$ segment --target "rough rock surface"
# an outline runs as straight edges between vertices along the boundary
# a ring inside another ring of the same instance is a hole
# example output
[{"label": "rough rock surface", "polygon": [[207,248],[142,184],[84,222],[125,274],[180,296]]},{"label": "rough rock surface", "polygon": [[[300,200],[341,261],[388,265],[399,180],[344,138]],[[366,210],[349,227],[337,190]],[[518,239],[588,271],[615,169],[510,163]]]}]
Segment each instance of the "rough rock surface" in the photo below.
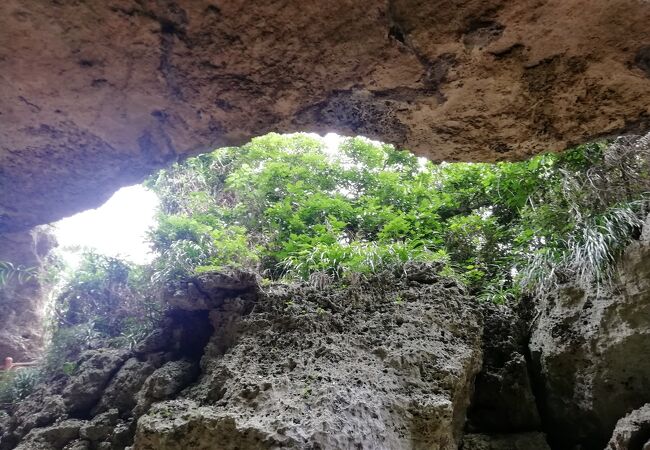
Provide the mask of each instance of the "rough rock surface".
[{"label": "rough rock surface", "polygon": [[475,434],[469,434],[464,437],[461,449],[464,450],[550,450],[543,433],[522,433],[520,434],[495,435]]},{"label": "rough rock surface", "polygon": [[467,432],[478,433],[508,433],[540,431],[542,426],[531,384],[528,364],[524,355],[526,351],[526,340],[528,332],[523,313],[503,305],[488,304],[482,305],[484,316],[483,339],[484,359],[482,369],[476,378],[474,392],[466,426]]},{"label": "rough rock surface", "polygon": [[645,450],[650,449],[650,402],[642,407],[630,413],[618,421],[606,450]]},{"label": "rough rock surface", "polygon": [[[102,349],[90,350],[83,354],[77,362],[74,372],[69,376],[56,378],[38,387],[34,393],[7,411],[10,415],[0,413],[0,450],[7,450],[17,448],[23,450],[95,450],[100,449],[121,450],[132,444],[137,416],[145,412],[153,401],[170,399],[180,390],[196,380],[197,373],[196,369],[188,376],[179,376],[172,379],[173,388],[168,387],[157,390],[151,400],[139,410],[134,406],[141,397],[140,391],[150,392],[149,386],[161,381],[160,372],[170,373],[164,368],[175,365],[183,368],[189,361],[193,367],[197,367],[199,359],[212,331],[206,313],[198,314],[179,311],[166,318],[157,334],[132,351],[120,351],[113,349]],[[123,392],[117,388],[121,383]]]},{"label": "rough rock surface", "polygon": [[15,276],[4,286],[0,288],[0,361],[8,356],[14,358],[14,362],[29,361],[38,357],[44,343],[45,325],[45,313],[47,294],[39,275],[43,267],[44,259],[50,250],[55,246],[55,242],[51,234],[44,228],[38,227],[30,231],[0,235],[0,261],[9,262],[16,266],[33,269],[33,275],[25,280],[20,280]]},{"label": "rough rock surface", "polygon": [[222,449],[310,448],[333,449],[349,448],[434,449],[457,449],[474,377],[481,364],[480,314],[472,299],[466,297],[454,282],[440,277],[430,277],[427,284],[385,273],[383,278],[346,289],[274,286],[263,292],[253,306],[240,298],[227,299],[221,307],[210,312],[215,333],[202,360],[203,374],[196,385],[184,391],[180,399],[156,404],[138,422],[134,449],[140,450],[178,449],[182,444],[198,449],[212,449],[217,442]]},{"label": "rough rock surface", "polygon": [[539,402],[552,443],[559,448],[570,448],[581,444],[583,449],[602,449],[606,444],[618,419],[635,409],[650,401],[650,360],[646,356],[650,347],[650,241],[646,239],[647,229],[643,240],[637,241],[628,247],[619,261],[613,291],[580,288],[568,282],[543,302],[530,342],[530,348],[540,389]]},{"label": "rough rock surface", "polygon": [[0,2],[0,192],[0,232],[25,229],[100,204],[119,186],[132,183],[176,158],[225,145],[240,144],[267,131],[330,131],[364,135],[400,145],[438,160],[483,160],[514,159],[603,135],[650,128],[650,9],[646,0],[485,0],[426,2],[419,0],[322,1],[168,0],[88,0],[84,1],[6,0]]},{"label": "rough rock surface", "polygon": [[[425,278],[422,266],[410,265],[403,271],[384,273],[381,277],[346,288],[338,286],[274,285],[261,288],[242,280],[245,290],[224,286],[222,274],[213,274],[213,290],[204,290],[211,275],[169,289],[173,299],[186,292],[189,311],[172,310],[163,326],[132,351],[92,350],[81,358],[73,375],[42,386],[3,419],[0,448],[61,449],[123,449],[132,445],[135,450],[192,448],[255,449],[275,448],[456,449],[460,442],[473,383],[482,361],[481,338],[482,315],[479,306],[454,281],[435,275],[431,265]],[[222,301],[199,303],[198,295]],[[126,386],[123,395],[117,392],[117,383]],[[196,304],[203,304],[210,309],[197,310]]]}]

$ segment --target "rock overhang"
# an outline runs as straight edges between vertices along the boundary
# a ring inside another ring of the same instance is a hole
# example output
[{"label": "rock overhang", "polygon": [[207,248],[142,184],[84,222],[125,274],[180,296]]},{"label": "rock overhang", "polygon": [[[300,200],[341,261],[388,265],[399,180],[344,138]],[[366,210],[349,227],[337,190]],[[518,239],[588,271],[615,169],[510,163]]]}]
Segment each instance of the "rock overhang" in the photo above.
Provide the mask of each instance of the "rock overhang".
[{"label": "rock overhang", "polygon": [[309,131],[361,135],[393,143],[435,160],[491,161],[520,159],[547,150],[554,151],[604,135],[650,129],[650,5],[644,0],[454,1],[425,2],[420,0],[261,2],[202,0],[91,0],[80,2],[6,0],[0,7],[0,190],[5,194],[0,202],[0,232],[26,229],[102,203],[118,187],[139,181],[154,170],[181,158],[224,145],[238,145],[269,131]]}]

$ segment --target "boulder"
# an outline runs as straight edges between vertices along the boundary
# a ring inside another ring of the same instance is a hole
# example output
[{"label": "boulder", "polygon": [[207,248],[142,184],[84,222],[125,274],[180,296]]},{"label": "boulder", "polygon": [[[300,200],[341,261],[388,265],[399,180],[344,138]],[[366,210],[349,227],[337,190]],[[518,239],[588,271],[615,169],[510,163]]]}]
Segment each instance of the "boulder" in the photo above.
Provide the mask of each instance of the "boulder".
[{"label": "boulder", "polygon": [[94,406],[101,398],[107,384],[124,363],[128,356],[128,352],[123,350],[104,349],[86,351],[80,358],[76,371],[70,378],[62,392],[62,396],[69,411],[76,412],[86,412]]},{"label": "boulder", "polygon": [[[240,309],[236,302],[211,312],[215,333],[202,360],[202,374],[197,383],[185,389],[176,400],[156,404],[138,421],[134,450],[160,450],[181,448],[185,441],[198,450],[214,448],[215,442],[222,449],[249,448],[314,448],[329,449],[352,448],[413,448],[456,449],[459,445],[474,378],[481,365],[481,314],[475,301],[463,294],[463,289],[444,277],[409,279],[400,274],[383,273],[376,279],[350,287],[272,286],[258,298],[252,310]],[[239,310],[240,320],[233,320]]]},{"label": "boulder", "polygon": [[73,441],[66,445],[63,449],[64,450],[91,450],[90,442],[85,440],[79,439],[74,441]]},{"label": "boulder", "polygon": [[80,429],[79,434],[81,438],[95,443],[103,441],[109,438],[112,434],[119,420],[119,411],[116,409],[112,409],[96,416],[90,421],[84,424]]},{"label": "boulder", "polygon": [[69,443],[78,438],[80,429],[83,425],[82,421],[74,419],[69,419],[48,427],[34,429],[26,436],[16,448],[16,450],[57,450],[61,449]]},{"label": "boulder", "polygon": [[607,450],[645,450],[650,449],[650,402],[642,407],[631,412],[618,421],[607,446]]},{"label": "boulder", "polygon": [[540,389],[539,402],[545,417],[551,441],[563,446],[582,445],[584,449],[603,449],[620,417],[650,401],[650,359],[644,357],[650,346],[650,241],[636,241],[626,249],[619,261],[613,285],[610,289],[594,287],[586,288],[568,282],[541,302],[538,319],[535,323],[530,343],[530,348]]},{"label": "boulder", "polygon": [[122,366],[103,391],[100,402],[93,411],[95,414],[107,411],[115,407],[121,414],[130,413],[136,404],[136,395],[142,388],[146,380],[156,368],[154,365],[147,361],[140,361],[136,358],[130,358]]},{"label": "boulder", "polygon": [[196,361],[180,360],[169,362],[153,372],[146,380],[138,393],[136,397],[137,405],[135,409],[135,415],[139,416],[143,414],[148,410],[152,403],[172,398],[197,378],[199,373],[199,367]]}]

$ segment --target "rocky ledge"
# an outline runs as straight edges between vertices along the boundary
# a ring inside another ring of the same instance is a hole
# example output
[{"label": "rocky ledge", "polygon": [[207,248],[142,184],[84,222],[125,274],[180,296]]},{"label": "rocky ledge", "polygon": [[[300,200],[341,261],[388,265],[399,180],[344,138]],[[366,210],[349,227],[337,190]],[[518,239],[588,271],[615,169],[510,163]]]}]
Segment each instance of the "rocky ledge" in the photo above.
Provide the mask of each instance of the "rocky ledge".
[{"label": "rocky ledge", "polygon": [[208,274],[172,287],[166,295],[172,307],[162,327],[131,351],[106,349],[85,353],[71,376],[56,380],[41,388],[7,416],[1,426],[1,449],[119,449],[156,450],[190,448],[201,449],[222,449],[319,448],[389,448],[456,449],[460,445],[475,378],[482,365],[481,333],[484,312],[455,281],[436,275],[434,267],[411,266],[348,286],[271,285],[259,286],[249,274]]}]

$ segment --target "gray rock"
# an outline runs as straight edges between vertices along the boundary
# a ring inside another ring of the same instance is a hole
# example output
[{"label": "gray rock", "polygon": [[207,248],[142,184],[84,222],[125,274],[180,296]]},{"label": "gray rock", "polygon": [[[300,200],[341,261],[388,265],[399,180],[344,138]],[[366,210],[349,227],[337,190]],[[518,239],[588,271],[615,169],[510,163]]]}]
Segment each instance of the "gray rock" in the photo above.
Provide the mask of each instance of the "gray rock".
[{"label": "gray rock", "polygon": [[2,410],[0,410],[0,436],[1,436],[6,432],[9,430],[11,422],[11,418],[8,413]]},{"label": "gray rock", "polygon": [[131,411],[136,406],[136,395],[142,388],[145,381],[155,369],[154,365],[147,361],[142,362],[135,358],[129,358],[124,364],[110,382],[104,391],[100,401],[94,411],[96,413],[106,411],[112,408],[116,408],[123,414]]},{"label": "gray rock", "polygon": [[71,377],[63,391],[62,395],[67,407],[71,411],[80,411],[89,410],[101,397],[104,389],[109,381],[122,365],[129,353],[123,350],[103,349],[99,350],[90,350],[83,354],[79,362],[79,366],[75,374]]},{"label": "gray rock", "polygon": [[527,330],[524,320],[512,308],[488,303],[482,305],[484,316],[483,349],[483,366],[475,381],[474,392],[468,418],[467,430],[471,432],[492,433],[511,433],[541,429],[541,422],[528,373],[528,365],[523,355]]},{"label": "gray rock", "polygon": [[52,448],[57,449],[61,449],[69,443],[79,438],[79,432],[84,423],[82,421],[74,419],[69,419],[51,426],[43,428],[38,428],[30,431],[17,448],[17,450],[24,450],[47,449]]},{"label": "gray rock", "polygon": [[480,434],[467,434],[463,439],[462,450],[551,450],[543,433],[531,432],[528,433],[492,435]]},{"label": "gray rock", "polygon": [[416,281],[425,284],[431,284],[440,280],[439,272],[442,268],[442,263],[430,263],[414,261],[406,263],[401,269],[409,280]]},{"label": "gray rock", "polygon": [[86,440],[79,439],[74,441],[73,441],[65,446],[62,450],[90,450],[91,448],[90,442]]},{"label": "gray rock", "polygon": [[117,409],[113,409],[96,416],[88,423],[84,424],[81,428],[79,433],[81,438],[94,442],[104,441],[110,437],[115,427],[119,420],[119,413]]},{"label": "gray rock", "polygon": [[607,450],[628,450],[645,449],[650,443],[650,403],[638,409],[631,412],[618,421],[607,446]]},{"label": "gray rock", "polygon": [[135,428],[135,422],[120,422],[114,429],[112,434],[110,440],[115,450],[121,450],[129,446],[133,443],[133,439]]},{"label": "gray rock", "polygon": [[153,404],[150,411],[138,420],[134,448],[138,450],[163,450],[183,448],[184,442],[191,442],[195,449],[212,449],[217,441],[220,449],[315,448],[325,449],[431,448],[450,450],[458,447],[474,378],[481,365],[481,315],[474,300],[463,296],[456,285],[443,278],[427,278],[428,284],[386,272],[376,280],[345,289],[334,286],[270,286],[248,315],[237,304],[225,305],[210,314],[215,331],[202,362],[203,373],[198,382],[182,392],[179,399]]},{"label": "gray rock", "polygon": [[256,273],[239,270],[232,270],[223,272],[210,272],[201,274],[189,281],[170,286],[164,294],[164,301],[170,308],[190,311],[211,310],[221,307],[225,299],[256,292],[258,281]]},{"label": "gray rock", "polygon": [[50,425],[57,421],[67,417],[67,409],[63,399],[60,395],[52,394],[46,389],[42,388],[27,398],[20,404],[13,417],[16,423],[16,434],[22,436],[26,434],[31,430],[38,427],[42,427]]},{"label": "gray rock", "polygon": [[650,359],[645,356],[650,346],[650,242],[634,242],[623,254],[617,266],[617,274],[612,291],[603,289],[599,292],[592,288],[584,289],[569,282],[540,304],[539,318],[534,327],[530,343],[530,350],[543,395],[539,399],[547,415],[549,438],[561,446],[570,447],[576,445],[597,449],[604,447],[620,417],[650,401]]},{"label": "gray rock", "polygon": [[649,214],[646,219],[643,227],[641,236],[640,237],[640,241],[643,242],[650,242],[650,214]]},{"label": "gray rock", "polygon": [[153,402],[169,399],[174,396],[196,379],[199,373],[199,368],[197,363],[191,361],[181,360],[169,362],[153,372],[146,380],[137,395],[137,405],[135,409],[135,415],[139,416],[145,413]]}]

